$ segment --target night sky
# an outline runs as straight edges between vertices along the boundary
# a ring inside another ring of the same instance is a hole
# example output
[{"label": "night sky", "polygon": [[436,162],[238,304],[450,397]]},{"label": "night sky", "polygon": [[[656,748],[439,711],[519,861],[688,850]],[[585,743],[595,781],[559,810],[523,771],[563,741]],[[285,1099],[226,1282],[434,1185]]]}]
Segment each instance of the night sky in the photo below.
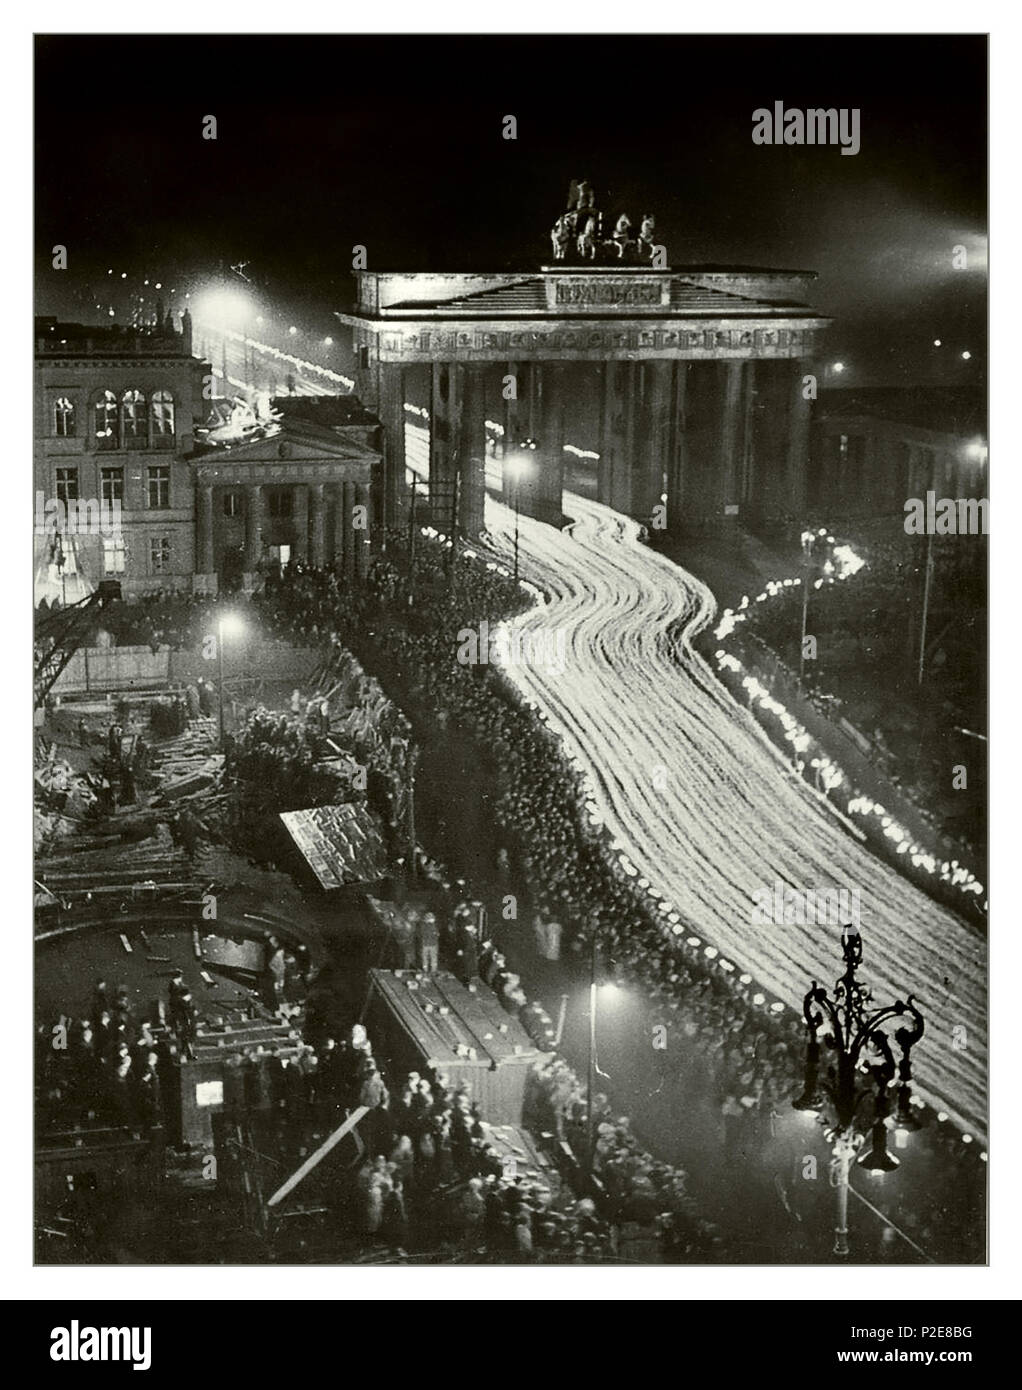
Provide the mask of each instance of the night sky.
[{"label": "night sky", "polygon": [[[827,354],[848,358],[853,382],[982,381],[986,369],[986,39],[982,37],[577,37],[42,36],[36,40],[37,311],[96,321],[93,288],[109,267],[189,281],[241,260],[259,289],[315,332],[350,298],[351,245],[366,244],[370,269],[528,268],[549,259],[549,232],[573,177],[589,177],[606,212],[654,213],[672,265],[716,263],[808,268],[819,272],[815,304],[837,318]],[[843,157],[837,147],[762,147],[752,144],[752,111],[780,99],[789,107],[859,107],[862,151]],[[52,272],[49,247],[67,244],[71,269]],[[952,270],[951,247],[968,248],[970,270]],[[518,141],[501,139],[502,117],[517,116]],[[206,114],[218,117],[218,141],[200,139]]]}]

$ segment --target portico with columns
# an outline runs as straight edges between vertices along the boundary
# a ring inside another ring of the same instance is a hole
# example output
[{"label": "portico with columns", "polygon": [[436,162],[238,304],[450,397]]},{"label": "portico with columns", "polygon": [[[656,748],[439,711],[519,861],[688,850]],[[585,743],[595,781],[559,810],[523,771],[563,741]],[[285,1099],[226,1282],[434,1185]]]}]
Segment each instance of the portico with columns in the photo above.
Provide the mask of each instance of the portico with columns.
[{"label": "portico with columns", "polygon": [[270,435],[197,454],[192,458],[196,503],[196,570],[210,588],[254,588],[275,566],[294,561],[317,568],[331,568],[352,578],[366,574],[372,537],[374,469],[379,469],[379,453],[361,438],[330,438],[328,431],[316,431],[324,437],[310,438],[306,432],[285,427]]},{"label": "portico with columns", "polygon": [[556,525],[562,520],[567,410],[584,372],[598,399],[597,499],[645,523],[659,506],[664,529],[681,534],[719,531],[744,520],[801,515],[805,507],[813,364],[827,320],[807,304],[812,272],[699,267],[658,270],[632,266],[551,266],[531,274],[456,274],[357,272],[357,303],[337,317],[352,329],[357,362],[355,392],[383,424],[384,457],[378,503],[391,525],[406,516],[405,403],[410,369],[429,371],[429,492],[449,491],[456,474],[461,532],[474,535],[484,526],[486,418],[501,423],[505,455],[531,440],[530,467],[518,486],[521,510]]}]

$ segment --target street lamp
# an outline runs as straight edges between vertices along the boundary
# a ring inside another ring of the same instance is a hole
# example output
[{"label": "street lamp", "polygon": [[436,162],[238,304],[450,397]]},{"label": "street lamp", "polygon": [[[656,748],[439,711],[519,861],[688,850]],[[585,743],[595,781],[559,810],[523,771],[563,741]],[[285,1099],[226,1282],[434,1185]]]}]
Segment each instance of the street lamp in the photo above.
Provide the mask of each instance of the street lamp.
[{"label": "street lamp", "polygon": [[595,1078],[598,1071],[597,1026],[598,999],[601,992],[606,1000],[613,997],[619,992],[617,986],[611,982],[600,985],[597,978],[598,966],[598,937],[595,925],[590,927],[589,1038],[587,1076],[587,1097],[586,1114],[587,1134],[586,1151],[587,1173],[592,1177],[595,1155],[595,1125],[594,1104]]},{"label": "street lamp", "polygon": [[224,748],[225,732],[224,654],[224,639],[227,634],[237,637],[243,635],[245,630],[244,623],[236,614],[226,613],[219,616],[218,623],[218,638],[217,642],[218,664],[219,743],[221,752]]},{"label": "street lamp", "polygon": [[242,374],[255,376],[255,353],[253,348],[250,362],[248,329],[253,316],[253,304],[247,293],[233,283],[225,283],[203,291],[197,297],[195,309],[195,320],[211,325],[218,330],[221,338],[221,364],[224,383],[224,395],[228,395],[228,383],[227,336],[229,331],[240,329],[242,340]]},{"label": "street lamp", "polygon": [[828,534],[823,527],[816,531],[803,529],[801,536],[803,558],[801,627],[800,638],[799,668],[798,689],[802,691],[805,663],[805,654],[810,580],[814,572],[814,553],[816,544]]},{"label": "street lamp", "polygon": [[513,570],[514,580],[517,584],[519,576],[520,491],[522,479],[530,473],[533,465],[529,455],[537,449],[537,442],[532,439],[525,439],[505,462],[504,467],[513,482],[514,512],[515,516],[514,539],[514,566]]},{"label": "street lamp", "polygon": [[[864,1101],[872,1101],[871,1148],[859,1161],[860,1165],[875,1172],[894,1171],[900,1161],[886,1149],[886,1123],[892,1108],[888,1090],[898,1077],[897,1127],[908,1131],[921,1127],[912,1110],[910,1052],[924,1033],[924,1019],[913,1003],[913,996],[871,1011],[872,991],[855,978],[862,959],[862,936],[849,924],[842,928],[842,951],[846,969],[834,986],[833,996],[815,981],[804,998],[803,1011],[807,1026],[807,1048],[803,1094],[793,1102],[793,1109],[822,1113],[829,1106],[829,1117],[824,1120],[832,1143],[831,1180],[838,1194],[834,1254],[848,1255],[847,1205],[850,1167],[866,1136],[859,1113]],[[838,1055],[821,1081],[821,1028],[825,1047]],[[906,1022],[893,1031],[893,1043],[901,1052],[896,1063],[891,1035],[883,1029],[898,1018]]]}]

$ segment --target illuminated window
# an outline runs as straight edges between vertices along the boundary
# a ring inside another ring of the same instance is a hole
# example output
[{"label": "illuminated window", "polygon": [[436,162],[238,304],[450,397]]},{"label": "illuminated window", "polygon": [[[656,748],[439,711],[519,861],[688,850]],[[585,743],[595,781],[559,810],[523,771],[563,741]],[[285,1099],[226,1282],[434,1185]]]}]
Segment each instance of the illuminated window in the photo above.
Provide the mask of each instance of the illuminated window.
[{"label": "illuminated window", "polygon": [[54,433],[59,437],[73,437],[76,431],[75,418],[75,408],[72,402],[66,397],[59,397],[54,405]]},{"label": "illuminated window", "polygon": [[151,400],[151,440],[153,448],[173,448],[175,441],[175,410],[173,397],[169,391],[159,390],[153,393]]},{"label": "illuminated window", "polygon": [[152,537],[149,543],[149,571],[151,575],[160,575],[169,571],[171,551],[170,539],[165,537]]},{"label": "illuminated window", "polygon": [[150,509],[168,509],[170,505],[170,466],[157,465],[147,468],[147,487],[148,505]]},{"label": "illuminated window", "polygon": [[218,1106],[223,1104],[223,1081],[218,1079],[196,1083],[195,1092],[196,1104],[201,1107],[210,1106]]},{"label": "illuminated window", "polygon": [[119,537],[104,537],[102,541],[104,573],[108,576],[124,574],[126,556],[124,540]]},{"label": "illuminated window", "polygon": [[101,499],[106,503],[123,501],[123,492],[124,472],[123,468],[117,467],[101,468]]},{"label": "illuminated window", "polygon": [[56,473],[56,494],[58,499],[65,503],[78,499],[78,468],[57,468]]},{"label": "illuminated window", "polygon": [[122,398],[122,436],[125,447],[145,447],[148,440],[148,427],[147,404],[144,394],[134,388],[124,391]]},{"label": "illuminated window", "polygon": [[236,491],[226,491],[223,495],[223,515],[226,517],[233,517],[240,516],[242,511],[241,498],[241,494]]},{"label": "illuminated window", "polygon": [[104,390],[94,403],[94,432],[97,448],[103,450],[119,448],[120,440],[120,418],[116,398],[110,390]]}]

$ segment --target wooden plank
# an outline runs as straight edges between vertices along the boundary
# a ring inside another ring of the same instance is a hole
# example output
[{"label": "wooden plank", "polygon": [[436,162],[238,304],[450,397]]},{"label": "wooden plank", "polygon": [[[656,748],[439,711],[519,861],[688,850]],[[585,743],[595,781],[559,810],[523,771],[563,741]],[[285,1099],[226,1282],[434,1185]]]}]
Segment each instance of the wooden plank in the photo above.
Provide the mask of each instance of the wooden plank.
[{"label": "wooden plank", "polygon": [[267,1207],[273,1207],[279,1204],[319,1163],[340,1141],[349,1132],[356,1126],[368,1111],[369,1107],[360,1106],[349,1115],[343,1124],[328,1137],[326,1141],[311,1155],[302,1164],[269,1199]]}]

